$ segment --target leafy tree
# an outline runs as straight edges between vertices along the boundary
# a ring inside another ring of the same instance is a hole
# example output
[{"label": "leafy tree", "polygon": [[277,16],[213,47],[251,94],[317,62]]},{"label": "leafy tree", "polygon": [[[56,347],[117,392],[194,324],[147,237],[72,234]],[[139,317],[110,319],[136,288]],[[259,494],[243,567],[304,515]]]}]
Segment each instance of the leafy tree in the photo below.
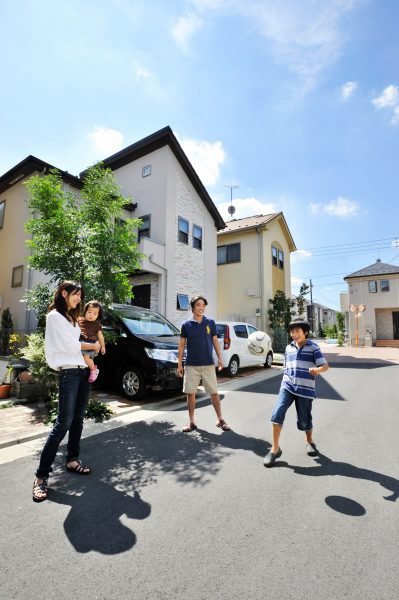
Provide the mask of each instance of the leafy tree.
[{"label": "leafy tree", "polygon": [[[28,206],[34,216],[27,222],[26,229],[33,237],[26,242],[31,251],[29,266],[42,272],[50,277],[50,285],[67,279],[76,280],[84,286],[87,298],[95,298],[107,305],[114,301],[125,302],[131,295],[131,286],[129,282],[128,275],[139,267],[141,256],[137,246],[137,229],[140,223],[139,219],[128,219],[121,224],[120,218],[123,207],[131,200],[124,196],[111,170],[98,164],[87,170],[80,195],[64,190],[63,181],[58,171],[52,170],[47,176],[34,176],[25,183],[29,193]],[[36,310],[42,306],[46,294],[44,289],[36,290]]]},{"label": "leafy tree", "polygon": [[296,301],[297,305],[297,311],[299,316],[303,315],[305,311],[305,295],[309,294],[310,286],[303,282],[301,285],[300,289],[299,294]]},{"label": "leafy tree", "polygon": [[294,301],[286,297],[284,291],[278,290],[275,294],[274,298],[269,300],[271,307],[268,311],[269,321],[270,319],[270,325],[273,330],[273,346],[275,351],[279,352],[283,351],[288,340],[288,325],[295,313],[292,309],[295,303]]},{"label": "leafy tree", "polygon": [[3,310],[1,318],[0,337],[0,350],[4,355],[8,355],[9,351],[9,347],[10,337],[14,329],[14,325],[11,312],[8,306]]},{"label": "leafy tree", "polygon": [[345,328],[345,317],[343,313],[339,312],[337,312],[336,315],[337,320],[338,332],[344,332]]}]

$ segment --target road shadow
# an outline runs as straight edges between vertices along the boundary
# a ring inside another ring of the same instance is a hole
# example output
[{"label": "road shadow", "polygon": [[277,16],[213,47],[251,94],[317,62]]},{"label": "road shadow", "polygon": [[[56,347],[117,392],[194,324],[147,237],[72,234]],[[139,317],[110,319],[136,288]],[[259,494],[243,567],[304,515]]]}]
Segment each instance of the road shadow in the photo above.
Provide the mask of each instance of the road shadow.
[{"label": "road shadow", "polygon": [[[281,376],[251,384],[245,387],[240,388],[240,392],[267,394],[277,396],[279,393],[282,375]],[[316,390],[317,399],[345,401],[347,400],[333,387],[329,383],[325,377],[317,377]]]},{"label": "road shadow", "polygon": [[142,500],[139,492],[135,491],[132,496],[118,490],[111,486],[100,481],[90,481],[86,480],[77,485],[71,484],[67,487],[72,488],[71,494],[55,490],[50,490],[48,500],[60,504],[71,506],[71,509],[64,523],[65,534],[77,552],[84,553],[95,551],[105,555],[119,554],[132,548],[136,542],[136,534],[119,520],[124,514],[130,519],[145,519],[150,515],[151,509],[150,504]]},{"label": "road shadow", "polygon": [[389,476],[367,469],[361,468],[345,462],[334,461],[320,452],[314,460],[318,466],[305,467],[292,465],[285,463],[280,463],[280,465],[292,469],[295,473],[312,477],[335,476],[347,477],[356,479],[360,479],[376,483],[387,490],[392,493],[382,498],[389,501],[395,502],[399,495],[399,480]]},{"label": "road shadow", "polygon": [[220,446],[234,450],[243,450],[252,452],[256,455],[263,458],[270,449],[271,445],[263,439],[245,436],[237,433],[233,430],[225,432],[222,434],[215,434],[203,429],[197,428],[197,432],[203,441],[209,444]]},{"label": "road shadow", "polygon": [[325,497],[325,501],[328,506],[337,512],[350,516],[364,516],[366,512],[365,508],[359,503],[349,498],[342,496],[338,496],[333,495]]},{"label": "road shadow", "polygon": [[373,359],[368,361],[366,360],[359,361],[359,360],[348,361],[330,360],[327,359],[329,364],[331,368],[348,369],[355,369],[353,370],[362,369],[367,369],[365,370],[398,366],[398,363],[390,362],[377,359]]},{"label": "road shadow", "polygon": [[[212,406],[212,403],[209,395],[204,392],[201,392],[196,398],[196,407],[199,406],[203,407]],[[186,405],[180,407],[174,408],[175,407],[172,408],[173,412],[177,412],[186,411],[187,413],[187,405],[185,404]],[[221,393],[219,393],[219,398],[222,402],[225,396],[225,395]],[[182,400],[183,401],[187,400],[186,399],[186,395]]]}]

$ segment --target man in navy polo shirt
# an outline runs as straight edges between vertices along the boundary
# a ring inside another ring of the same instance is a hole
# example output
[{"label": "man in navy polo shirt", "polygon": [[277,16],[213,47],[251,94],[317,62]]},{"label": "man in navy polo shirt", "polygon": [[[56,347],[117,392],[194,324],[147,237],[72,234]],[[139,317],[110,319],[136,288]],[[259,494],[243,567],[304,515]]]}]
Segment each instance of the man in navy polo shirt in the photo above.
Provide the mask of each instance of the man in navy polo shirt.
[{"label": "man in navy polo shirt", "polygon": [[317,456],[317,448],[313,439],[312,404],[315,394],[315,377],[328,370],[329,366],[318,345],[308,338],[310,327],[309,323],[303,319],[299,318],[290,322],[288,327],[292,342],[285,349],[285,368],[278,399],[274,407],[271,419],[273,439],[271,450],[264,459],[265,467],[271,467],[282,454],[279,441],[286,413],[291,404],[295,402],[297,417],[297,428],[305,433],[306,452],[310,456]]},{"label": "man in navy polo shirt", "polygon": [[[217,388],[217,381],[215,367],[213,360],[213,347],[218,357],[218,369],[223,370],[222,357],[216,331],[215,320],[207,318],[204,314],[208,302],[203,296],[197,295],[192,298],[190,302],[193,318],[182,323],[178,353],[178,375],[183,378],[183,392],[187,394],[187,400],[189,416],[189,424],[183,428],[183,432],[191,432],[198,428],[194,421],[194,415],[196,400],[196,393],[201,380],[205,390],[209,394],[218,419],[217,426],[226,432],[231,429],[222,418],[221,406]],[[182,363],[185,347],[187,343],[187,354],[184,370]]]}]

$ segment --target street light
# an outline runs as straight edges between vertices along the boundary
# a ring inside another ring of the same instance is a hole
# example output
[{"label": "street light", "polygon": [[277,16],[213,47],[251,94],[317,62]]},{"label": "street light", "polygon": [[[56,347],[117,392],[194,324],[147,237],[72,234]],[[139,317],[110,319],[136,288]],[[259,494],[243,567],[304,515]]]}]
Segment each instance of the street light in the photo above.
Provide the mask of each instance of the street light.
[{"label": "street light", "polygon": [[355,346],[358,347],[358,326],[359,320],[361,313],[365,311],[366,310],[366,306],[365,304],[361,304],[357,305],[351,304],[350,307],[350,311],[354,313],[355,321],[356,325],[355,342]]}]

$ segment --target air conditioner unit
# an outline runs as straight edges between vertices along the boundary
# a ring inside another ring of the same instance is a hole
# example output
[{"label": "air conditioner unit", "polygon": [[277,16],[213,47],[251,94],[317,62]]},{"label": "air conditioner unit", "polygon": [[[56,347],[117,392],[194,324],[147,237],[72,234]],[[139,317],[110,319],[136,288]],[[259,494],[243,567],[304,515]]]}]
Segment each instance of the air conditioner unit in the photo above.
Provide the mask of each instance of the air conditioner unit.
[{"label": "air conditioner unit", "polygon": [[261,308],[256,308],[255,311],[255,315],[257,316],[261,316]]}]

